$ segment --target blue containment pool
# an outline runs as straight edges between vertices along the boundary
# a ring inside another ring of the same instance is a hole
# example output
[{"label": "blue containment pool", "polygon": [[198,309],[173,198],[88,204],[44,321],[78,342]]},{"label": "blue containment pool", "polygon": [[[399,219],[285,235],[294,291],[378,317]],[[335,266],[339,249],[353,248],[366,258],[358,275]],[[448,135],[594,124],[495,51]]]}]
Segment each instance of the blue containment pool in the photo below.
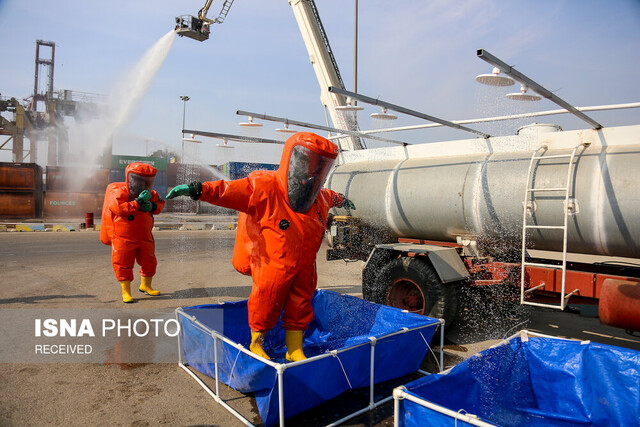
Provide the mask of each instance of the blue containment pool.
[{"label": "blue containment pool", "polygon": [[402,376],[417,371],[429,350],[428,345],[440,321],[435,319],[368,302],[358,298],[321,290],[313,298],[314,318],[304,336],[304,350],[308,359],[300,362],[285,362],[285,333],[280,323],[266,335],[264,348],[273,360],[263,359],[249,352],[250,332],[248,324],[247,301],[189,307],[176,310],[181,327],[180,342],[180,363],[217,401],[243,421],[248,421],[220,398],[217,380],[215,391],[208,388],[188,367],[222,382],[243,393],[254,393],[260,415],[264,423],[269,426],[323,403],[350,389],[369,386],[373,397],[373,384]]},{"label": "blue containment pool", "polygon": [[418,379],[394,391],[396,425],[407,426],[480,425],[517,426],[612,426],[640,425],[640,352],[587,341],[583,342],[543,336],[522,331],[519,334],[494,347],[480,353],[445,372]]}]

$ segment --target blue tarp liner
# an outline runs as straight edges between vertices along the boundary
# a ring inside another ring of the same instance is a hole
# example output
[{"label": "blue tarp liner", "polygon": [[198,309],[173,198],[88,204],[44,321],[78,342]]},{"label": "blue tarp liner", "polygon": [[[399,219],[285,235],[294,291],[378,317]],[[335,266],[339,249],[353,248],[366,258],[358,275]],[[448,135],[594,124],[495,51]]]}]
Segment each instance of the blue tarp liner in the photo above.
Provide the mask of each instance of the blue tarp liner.
[{"label": "blue tarp liner", "polygon": [[[510,339],[506,345],[486,350],[454,367],[448,373],[429,375],[405,385],[409,394],[456,412],[475,414],[483,421],[503,426],[579,426],[640,425],[640,352],[608,345],[565,340],[554,338],[532,337],[524,341],[518,337]],[[400,401],[400,426],[451,426],[455,422],[452,417],[405,399]],[[457,420],[458,425],[470,425]]]},{"label": "blue tarp liner", "polygon": [[[313,298],[314,318],[304,336],[304,351],[308,358],[338,349],[338,357],[327,357],[284,370],[284,403],[285,419],[329,400],[350,389],[369,386],[371,347],[369,337],[376,337],[374,382],[382,382],[414,372],[419,368],[438,323],[435,319],[368,302],[358,298],[320,289]],[[260,415],[267,426],[278,422],[278,394],[277,373],[273,367],[254,358],[219,340],[218,345],[219,379],[242,393],[254,393]],[[194,316],[208,328],[221,332],[224,336],[248,349],[250,341],[246,300],[232,303],[196,306],[181,309],[190,316]],[[196,370],[215,379],[214,341],[209,332],[181,315],[182,359]],[[280,322],[265,338],[265,349],[275,363],[285,363],[286,342]],[[409,332],[384,337],[408,327]]]}]

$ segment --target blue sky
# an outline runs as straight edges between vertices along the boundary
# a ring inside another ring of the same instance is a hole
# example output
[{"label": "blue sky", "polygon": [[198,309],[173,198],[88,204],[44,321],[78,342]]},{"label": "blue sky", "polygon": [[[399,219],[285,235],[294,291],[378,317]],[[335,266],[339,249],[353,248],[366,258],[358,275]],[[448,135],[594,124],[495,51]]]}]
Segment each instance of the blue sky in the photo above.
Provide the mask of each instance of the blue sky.
[{"label": "blue sky", "polygon": [[[518,88],[498,89],[484,88],[473,79],[478,74],[490,72],[491,66],[476,57],[476,49],[485,48],[575,106],[640,102],[640,0],[495,1],[489,0],[434,1],[399,1],[360,0],[359,27],[358,92],[449,120],[557,109],[556,105],[546,100],[522,106],[501,96]],[[223,24],[213,26],[210,40],[201,43],[187,38],[176,38],[166,59],[129,122],[116,133],[114,154],[145,155],[146,142],[150,151],[166,147],[180,152],[183,103],[180,94],[192,98],[186,105],[186,128],[277,139],[277,123],[266,122],[263,128],[249,133],[236,124],[246,119],[235,114],[238,109],[324,124],[318,84],[288,1],[236,0]],[[32,93],[36,39],[56,42],[55,89],[108,94],[129,67],[174,26],[175,15],[196,14],[205,2],[198,0],[80,1],[0,0],[0,92],[3,97],[25,98]],[[342,0],[315,0],[348,90],[353,88],[353,38],[354,2]],[[277,162],[280,147],[238,143],[233,151],[216,148],[216,140],[208,139],[195,150],[203,163],[220,164],[230,160]],[[415,143],[468,137],[465,133],[440,129],[405,132],[393,137]],[[606,126],[638,123],[639,109],[618,113],[592,114]],[[567,130],[589,126],[569,116],[553,116],[535,121],[559,123]],[[531,120],[485,129],[491,133],[511,133]],[[362,130],[379,126],[367,116],[378,109],[370,107],[359,115]],[[419,119],[401,117],[397,125],[423,124]],[[222,1],[214,2],[208,16],[216,17]],[[0,160],[7,161],[8,152],[1,152]]]}]

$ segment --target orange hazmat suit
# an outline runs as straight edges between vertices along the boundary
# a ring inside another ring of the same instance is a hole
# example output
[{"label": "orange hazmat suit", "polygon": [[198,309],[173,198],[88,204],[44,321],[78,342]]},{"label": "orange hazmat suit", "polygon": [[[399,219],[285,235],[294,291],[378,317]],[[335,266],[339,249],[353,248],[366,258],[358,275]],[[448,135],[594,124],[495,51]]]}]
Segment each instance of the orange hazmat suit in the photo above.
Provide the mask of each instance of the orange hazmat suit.
[{"label": "orange hazmat suit", "polygon": [[273,328],[282,314],[283,326],[285,330],[304,331],[313,318],[312,298],[316,288],[317,280],[315,259],[325,233],[329,208],[342,206],[345,197],[335,192],[321,187],[338,153],[337,147],[328,140],[312,133],[302,132],[293,135],[286,141],[278,171],[255,171],[246,178],[230,181],[214,181],[202,183],[200,200],[240,211],[232,264],[240,273],[252,275],[253,285],[248,302],[249,325],[253,331],[264,332]]},{"label": "orange hazmat suit", "polygon": [[[121,282],[133,280],[133,268],[136,260],[140,266],[140,274],[144,277],[153,277],[156,271],[157,261],[155,255],[155,246],[152,230],[154,222],[153,215],[159,214],[164,207],[165,202],[161,199],[156,191],[152,190],[156,169],[147,163],[136,162],[128,165],[126,169],[126,182],[111,183],[107,186],[102,213],[101,229],[100,238],[103,243],[112,246],[112,263],[117,280]],[[141,211],[141,202],[137,199],[145,189],[151,194],[150,200],[151,206],[150,211]]]}]

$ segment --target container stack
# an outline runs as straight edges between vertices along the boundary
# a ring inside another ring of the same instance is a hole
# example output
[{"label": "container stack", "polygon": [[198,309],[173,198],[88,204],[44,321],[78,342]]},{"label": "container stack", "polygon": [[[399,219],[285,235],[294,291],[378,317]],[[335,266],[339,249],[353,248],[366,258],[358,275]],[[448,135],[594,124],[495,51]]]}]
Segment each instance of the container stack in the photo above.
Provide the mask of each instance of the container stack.
[{"label": "container stack", "polygon": [[13,218],[26,219],[38,218],[42,217],[42,200],[43,196],[42,187],[42,168],[38,165],[34,163],[8,163],[2,162],[0,165],[0,218],[5,218],[9,219]]},{"label": "container stack", "polygon": [[95,217],[100,217],[106,187],[109,182],[109,169],[77,167],[47,166],[46,170],[44,214],[45,218],[84,218],[87,213],[93,213]]}]

